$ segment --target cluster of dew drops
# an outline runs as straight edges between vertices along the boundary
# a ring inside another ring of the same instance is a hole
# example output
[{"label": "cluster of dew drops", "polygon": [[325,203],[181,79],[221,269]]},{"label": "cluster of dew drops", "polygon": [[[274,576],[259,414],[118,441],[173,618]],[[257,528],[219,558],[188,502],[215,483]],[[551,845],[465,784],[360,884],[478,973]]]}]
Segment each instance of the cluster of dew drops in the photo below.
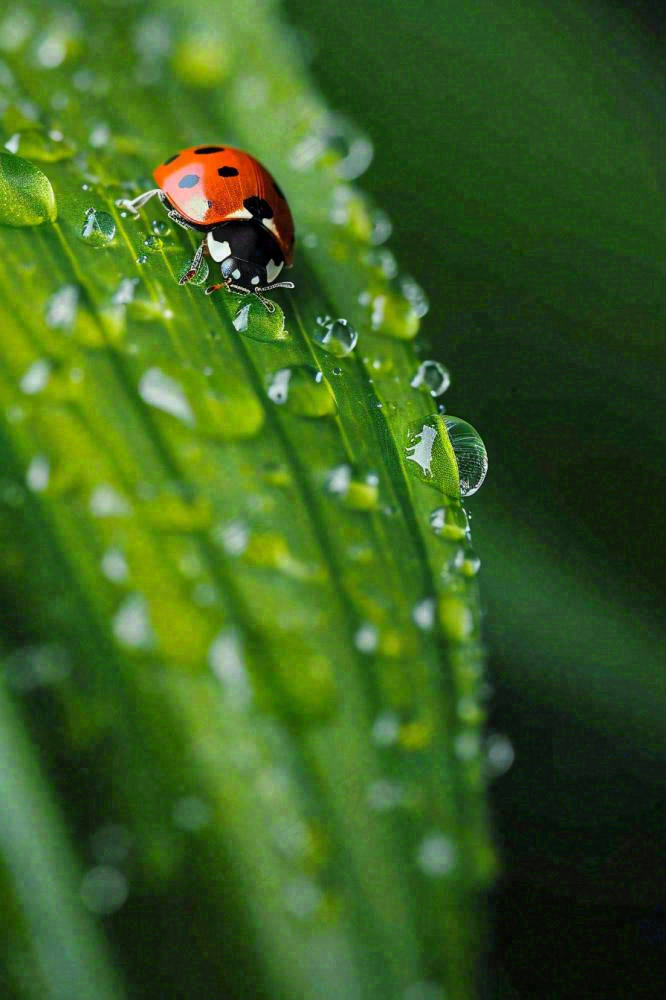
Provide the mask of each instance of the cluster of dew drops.
[{"label": "cluster of dew drops", "polygon": [[[340,228],[358,226],[359,204],[368,221],[369,262],[398,292],[401,302],[392,323],[417,323],[429,310],[425,295],[414,279],[399,276],[394,256],[382,246],[391,233],[391,222],[381,210],[368,210],[362,199],[349,185],[367,169],[374,153],[370,141],[342,116],[328,114],[321,118],[311,133],[297,142],[288,157],[292,169],[307,171],[335,152],[337,177],[328,220]],[[438,402],[438,411],[408,425],[404,456],[407,468],[418,479],[446,494],[471,495],[484,483],[488,458],[481,438],[469,423],[447,414],[440,400],[451,384],[449,372],[438,360],[422,360],[410,378],[410,388]],[[129,850],[130,835],[123,827],[101,829],[95,839],[95,866],[85,875],[80,892],[87,906],[96,913],[111,913],[123,905],[129,889],[120,864]],[[272,403],[302,416],[322,416],[336,412],[334,399],[318,367],[302,365],[277,369],[266,387]],[[0,223],[31,225],[53,220],[51,183],[41,170],[34,166],[20,177],[20,199],[10,185],[0,189]],[[445,572],[470,577],[479,569],[479,559],[470,547],[468,517],[460,504],[447,503],[432,511],[429,527],[436,535],[459,544]],[[74,155],[74,149],[58,129],[46,132],[36,126],[14,132],[5,144],[6,153],[31,161],[51,162]],[[315,346],[343,364],[358,350],[359,333],[346,318],[324,314],[317,316],[310,334]],[[269,317],[258,302],[241,300],[232,322],[238,334],[272,343],[287,338],[281,309]],[[373,509],[377,501],[378,477],[371,475],[357,481],[350,466],[339,466],[327,478],[326,489],[356,509]],[[456,844],[443,832],[434,830],[420,840],[415,861],[426,876],[440,877],[455,867]],[[139,390],[145,402],[191,423],[193,413],[177,383],[155,374],[142,380]],[[80,224],[79,239],[93,250],[115,246],[116,224],[111,213],[89,206]],[[65,331],[75,323],[79,293],[76,285],[66,285],[54,293],[45,308],[47,325]],[[372,330],[391,334],[389,315],[397,303],[381,292],[363,292],[358,304],[368,307]],[[489,736],[485,754],[489,771],[497,776],[510,768],[514,751],[505,736]],[[60,38],[44,35],[36,51],[36,62],[46,69],[58,66],[66,56],[66,45]],[[116,625],[126,641],[135,642],[146,632],[142,608],[126,606]],[[403,792],[389,781],[376,781],[367,792],[370,806],[381,811],[398,803]],[[161,251],[170,228],[164,220],[153,220],[136,263],[148,264],[151,254]],[[19,387],[29,396],[40,392],[51,377],[50,362],[38,359],[24,374]],[[269,92],[258,76],[239,77],[233,86],[243,91],[243,101],[259,111]],[[397,741],[401,721],[388,711],[373,724],[373,740],[386,748]],[[200,800],[178,802],[173,821],[186,830],[206,821]],[[27,471],[27,487],[38,492],[47,487],[51,468],[45,456],[36,456]],[[139,279],[125,277],[112,297],[111,307],[120,312],[133,302]],[[435,599],[426,597],[415,605],[411,617],[424,632],[434,627]],[[455,749],[461,760],[478,755],[479,734],[472,728],[460,730]],[[378,643],[378,629],[369,622],[360,626],[354,640],[360,653],[372,654]],[[91,127],[89,145],[100,150],[113,139],[109,126],[100,121]],[[111,579],[123,580],[127,570],[121,553],[108,556],[104,569]],[[84,68],[73,74],[74,88],[95,90],[95,73]],[[138,52],[168,51],[165,37],[157,47],[152,37],[143,39]],[[22,22],[14,18],[4,38],[21,40]],[[317,235],[305,232],[301,242],[306,251],[317,252]],[[209,275],[205,260],[192,283],[203,286]],[[458,483],[449,482],[451,450],[458,467]],[[149,78],[154,68],[139,59],[137,71]],[[143,33],[160,32],[160,24],[145,22]],[[362,358],[371,375],[380,362]],[[183,74],[201,70],[200,52],[195,62]],[[23,683],[24,667],[19,665],[16,683]],[[212,47],[211,55],[219,66],[219,49]],[[52,101],[54,107],[65,97],[56,93]],[[81,187],[92,195],[92,186],[87,180]],[[177,278],[188,267],[185,258]],[[162,308],[163,319],[173,315]],[[396,335],[408,339],[403,329]]]}]

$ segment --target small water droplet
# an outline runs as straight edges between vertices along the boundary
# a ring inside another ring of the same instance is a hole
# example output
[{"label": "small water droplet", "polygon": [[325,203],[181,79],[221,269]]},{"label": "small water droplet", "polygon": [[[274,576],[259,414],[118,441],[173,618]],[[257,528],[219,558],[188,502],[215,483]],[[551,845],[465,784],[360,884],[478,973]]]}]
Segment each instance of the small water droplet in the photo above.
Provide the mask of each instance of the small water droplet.
[{"label": "small water droplet", "polygon": [[21,157],[8,152],[0,151],[0,225],[18,227],[38,225],[44,222],[54,222],[58,216],[55,197],[50,181],[42,171],[34,165]]},{"label": "small water droplet", "polygon": [[435,602],[434,598],[425,598],[417,603],[412,610],[412,616],[413,620],[418,627],[425,631],[429,631],[433,628],[435,615]]},{"label": "small water droplet", "polygon": [[97,248],[109,245],[114,238],[116,230],[115,223],[111,215],[106,212],[97,210],[93,208],[89,208],[86,212],[86,217],[82,227],[80,235],[83,240],[89,245]]},{"label": "small water droplet", "polygon": [[454,751],[459,760],[466,761],[470,761],[476,759],[479,755],[481,747],[481,741],[480,734],[477,730],[469,729],[461,732],[457,734],[454,740]]},{"label": "small water droplet", "polygon": [[43,455],[35,455],[31,461],[26,472],[26,483],[29,489],[35,492],[42,492],[48,487],[51,469],[49,459]]},{"label": "small water droplet", "polygon": [[51,365],[49,361],[44,359],[39,359],[32,364],[27,370],[22,377],[19,384],[21,389],[25,394],[30,395],[36,394],[42,391],[47,384],[51,373]]},{"label": "small water droplet", "polygon": [[66,284],[59,289],[47,300],[45,312],[45,320],[48,326],[57,329],[71,329],[75,322],[79,298],[79,290],[77,286],[72,284]]},{"label": "small water droplet", "polygon": [[237,310],[232,321],[235,329],[250,339],[262,342],[279,342],[288,339],[288,333],[285,328],[285,318],[282,309],[276,305],[273,313],[269,313],[259,300],[254,296],[248,301],[243,301]]},{"label": "small water droplet", "polygon": [[354,636],[354,644],[359,651],[367,654],[371,654],[376,651],[379,641],[379,632],[376,626],[371,623],[363,623],[357,630]]},{"label": "small water droplet", "polygon": [[56,32],[48,34],[38,43],[35,54],[37,62],[40,66],[46,69],[51,69],[59,67],[67,56],[67,49],[66,38]]},{"label": "small water droplet", "polygon": [[397,742],[400,732],[400,719],[394,712],[387,711],[381,713],[376,719],[372,728],[372,738],[375,744],[385,747],[393,745]]},{"label": "small water droplet", "polygon": [[486,754],[488,769],[492,777],[498,777],[506,773],[512,767],[515,757],[514,747],[508,737],[502,734],[496,733],[488,736],[486,743]]},{"label": "small water droplet", "polygon": [[441,877],[447,874],[453,869],[456,859],[456,852],[455,845],[450,838],[441,833],[433,833],[423,838],[417,849],[417,863],[422,872],[431,877]]},{"label": "small water droplet", "polygon": [[168,224],[163,220],[159,219],[154,219],[151,223],[151,227],[154,234],[158,236],[163,237],[170,233],[170,228]]},{"label": "small water droplet", "polygon": [[133,278],[126,278],[122,279],[118,288],[113,295],[111,300],[114,305],[126,305],[132,302],[134,298],[139,279],[135,277]]},{"label": "small water droplet", "polygon": [[150,648],[153,644],[153,634],[149,619],[147,603],[143,595],[137,593],[128,596],[120,606],[114,615],[112,624],[114,636],[121,644],[133,648]]},{"label": "small water droplet", "polygon": [[267,393],[272,402],[285,407],[285,409],[300,416],[317,417],[336,414],[337,409],[334,397],[321,371],[308,365],[303,365],[279,370],[272,375],[268,385]]},{"label": "small water droplet", "polygon": [[317,325],[313,334],[313,338],[317,345],[336,357],[346,357],[353,351],[357,344],[358,336],[356,329],[344,318],[333,319],[329,316],[323,316],[316,319]]},{"label": "small water droplet", "polygon": [[[5,148],[14,154],[18,154],[28,160],[35,160],[43,162],[56,162],[71,158],[74,154],[75,150],[73,146],[64,141],[60,133],[54,132],[48,133],[36,127],[23,131],[16,131],[5,143]],[[60,135],[59,139],[53,137]]]},{"label": "small water droplet", "polygon": [[102,558],[101,565],[102,571],[107,578],[115,583],[122,583],[127,579],[129,570],[124,554],[119,548],[111,548],[106,551]]},{"label": "small water droplet", "polygon": [[329,474],[326,481],[326,490],[341,499],[350,509],[367,511],[377,509],[379,497],[379,484],[378,477],[371,473],[363,479],[353,477],[351,466],[344,464],[333,469]]},{"label": "small water droplet", "polygon": [[139,393],[144,401],[150,405],[174,416],[189,425],[195,425],[195,417],[182,386],[174,379],[166,375],[161,369],[154,367],[145,372],[141,378],[139,385]]},{"label": "small water droplet", "polygon": [[22,47],[28,39],[33,29],[33,15],[22,8],[16,8],[7,13],[0,24],[0,48],[5,51],[12,52]]},{"label": "small water droplet", "polygon": [[427,360],[421,363],[417,371],[410,384],[414,388],[420,388],[427,392],[433,397],[437,397],[443,394],[448,388],[450,384],[450,376],[448,370],[438,362],[431,360]]},{"label": "small water droplet", "polygon": [[224,629],[215,637],[208,651],[208,662],[214,674],[221,683],[230,704],[236,708],[245,708],[252,700],[252,689],[244,663],[242,646],[237,632],[232,629]]},{"label": "small water droplet", "polygon": [[424,317],[427,313],[429,309],[429,301],[424,291],[418,283],[410,276],[402,275],[399,280],[399,287],[402,294],[412,307],[413,310],[419,319]]},{"label": "small water droplet", "polygon": [[432,511],[429,519],[431,528],[435,534],[450,540],[459,540],[465,538],[469,531],[468,517],[463,507],[457,503],[452,503],[445,507],[439,507]]},{"label": "small water droplet", "polygon": [[111,130],[107,123],[100,123],[94,126],[89,136],[89,142],[92,147],[96,149],[103,148],[109,141],[111,137]]},{"label": "small water droplet", "polygon": [[115,912],[122,907],[128,898],[129,888],[127,880],[124,874],[114,867],[107,865],[99,865],[89,870],[83,877],[80,888],[80,893],[83,903],[88,910],[97,915],[108,915]]},{"label": "small water droplet", "polygon": [[150,252],[157,252],[163,249],[163,242],[161,238],[154,234],[150,234],[144,239],[143,244]]},{"label": "small water droplet", "polygon": [[212,535],[214,540],[220,544],[229,555],[237,556],[242,554],[247,547],[250,535],[247,525],[240,521],[234,521],[227,524],[220,525],[214,529]]},{"label": "small water droplet", "polygon": [[109,517],[124,517],[129,515],[131,509],[127,500],[110,485],[104,484],[95,488],[90,498],[89,505],[90,511],[93,516],[102,518]]},{"label": "small water droplet", "polygon": [[371,293],[369,297],[370,319],[372,329],[384,335],[403,340],[409,340],[415,337],[419,328],[419,318],[411,303],[403,296],[388,288],[378,293]]},{"label": "small water droplet", "polygon": [[463,575],[469,577],[475,576],[479,571],[481,564],[480,558],[472,548],[469,546],[460,552],[462,554],[457,566],[458,571]]},{"label": "small water droplet", "polygon": [[148,255],[141,253],[136,259],[136,263],[140,265],[147,263],[148,259]]}]

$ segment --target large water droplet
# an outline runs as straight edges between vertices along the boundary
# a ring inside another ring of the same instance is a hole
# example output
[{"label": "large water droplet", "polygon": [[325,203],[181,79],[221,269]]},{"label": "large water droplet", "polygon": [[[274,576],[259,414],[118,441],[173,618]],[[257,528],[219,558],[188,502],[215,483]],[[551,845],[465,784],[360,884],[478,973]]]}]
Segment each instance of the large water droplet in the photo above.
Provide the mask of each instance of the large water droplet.
[{"label": "large water droplet", "polygon": [[317,326],[313,334],[313,338],[318,345],[329,353],[337,357],[345,357],[353,351],[357,343],[358,337],[356,329],[344,318],[333,319],[329,316],[317,317]]},{"label": "large water droplet", "polygon": [[461,497],[471,495],[481,486],[487,471],[487,456],[482,440],[474,428],[460,418],[433,414],[411,424],[408,429],[406,456],[410,469],[418,478],[453,498],[460,492]]},{"label": "large water droplet", "polygon": [[272,376],[267,390],[269,398],[275,403],[283,406],[292,413],[308,417],[317,417],[336,414],[337,410],[335,400],[327,383],[324,379],[321,371],[307,365],[279,369]]},{"label": "large water droplet", "polygon": [[488,460],[485,446],[481,437],[474,427],[460,418],[446,414],[443,418],[458,466],[460,478],[460,490],[461,496],[469,496],[475,493],[483,483],[488,469]]},{"label": "large water droplet", "polygon": [[80,237],[89,245],[95,247],[103,247],[108,245],[114,238],[116,229],[114,220],[111,215],[103,211],[98,211],[93,208],[89,208],[86,212],[86,217],[81,230]]},{"label": "large water droplet", "polygon": [[55,196],[50,182],[44,173],[31,163],[16,155],[0,151],[0,224],[18,227],[37,225],[47,221],[54,222],[57,217],[57,210]]},{"label": "large water droplet", "polygon": [[414,388],[419,388],[428,393],[433,397],[437,397],[443,394],[448,388],[450,384],[450,376],[448,370],[438,362],[431,360],[427,360],[421,363],[417,371],[410,384]]},{"label": "large water droplet", "polygon": [[238,332],[251,339],[262,342],[276,342],[288,339],[288,334],[284,325],[285,320],[283,310],[276,305],[273,314],[269,312],[254,295],[249,301],[244,301],[237,310],[233,319],[233,325]]}]

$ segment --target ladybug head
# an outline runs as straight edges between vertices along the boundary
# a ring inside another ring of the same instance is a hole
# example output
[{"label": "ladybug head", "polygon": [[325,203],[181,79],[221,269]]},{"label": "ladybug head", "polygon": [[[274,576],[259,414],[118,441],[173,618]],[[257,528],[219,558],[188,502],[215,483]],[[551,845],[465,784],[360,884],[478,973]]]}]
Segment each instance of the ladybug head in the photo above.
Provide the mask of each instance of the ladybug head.
[{"label": "ladybug head", "polygon": [[226,284],[236,286],[236,290],[252,291],[256,288],[264,288],[274,283],[279,275],[284,264],[284,257],[277,242],[269,231],[259,222],[242,220],[225,223],[218,226],[208,235],[208,247],[212,258],[220,263],[222,278]]}]

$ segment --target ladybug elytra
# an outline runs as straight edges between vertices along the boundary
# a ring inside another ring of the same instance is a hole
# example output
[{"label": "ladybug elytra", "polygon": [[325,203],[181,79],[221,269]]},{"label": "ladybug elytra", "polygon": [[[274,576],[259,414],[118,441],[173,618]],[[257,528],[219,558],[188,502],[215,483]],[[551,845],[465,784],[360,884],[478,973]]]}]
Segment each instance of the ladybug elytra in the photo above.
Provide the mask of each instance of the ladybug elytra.
[{"label": "ladybug elytra", "polygon": [[136,215],[141,207],[154,196],[159,197],[172,221],[184,228],[202,233],[202,239],[188,270],[180,279],[180,284],[186,284],[195,276],[204,254],[220,265],[222,282],[206,287],[206,295],[222,289],[241,294],[255,293],[270,313],[276,307],[261,294],[278,287],[293,288],[293,282],[277,280],[284,266],[292,266],[294,249],[294,224],[288,204],[282,191],[266,168],[247,152],[228,146],[210,145],[187,148],[170,157],[154,170],[153,175],[158,186],[130,200],[122,199],[116,203]]}]

